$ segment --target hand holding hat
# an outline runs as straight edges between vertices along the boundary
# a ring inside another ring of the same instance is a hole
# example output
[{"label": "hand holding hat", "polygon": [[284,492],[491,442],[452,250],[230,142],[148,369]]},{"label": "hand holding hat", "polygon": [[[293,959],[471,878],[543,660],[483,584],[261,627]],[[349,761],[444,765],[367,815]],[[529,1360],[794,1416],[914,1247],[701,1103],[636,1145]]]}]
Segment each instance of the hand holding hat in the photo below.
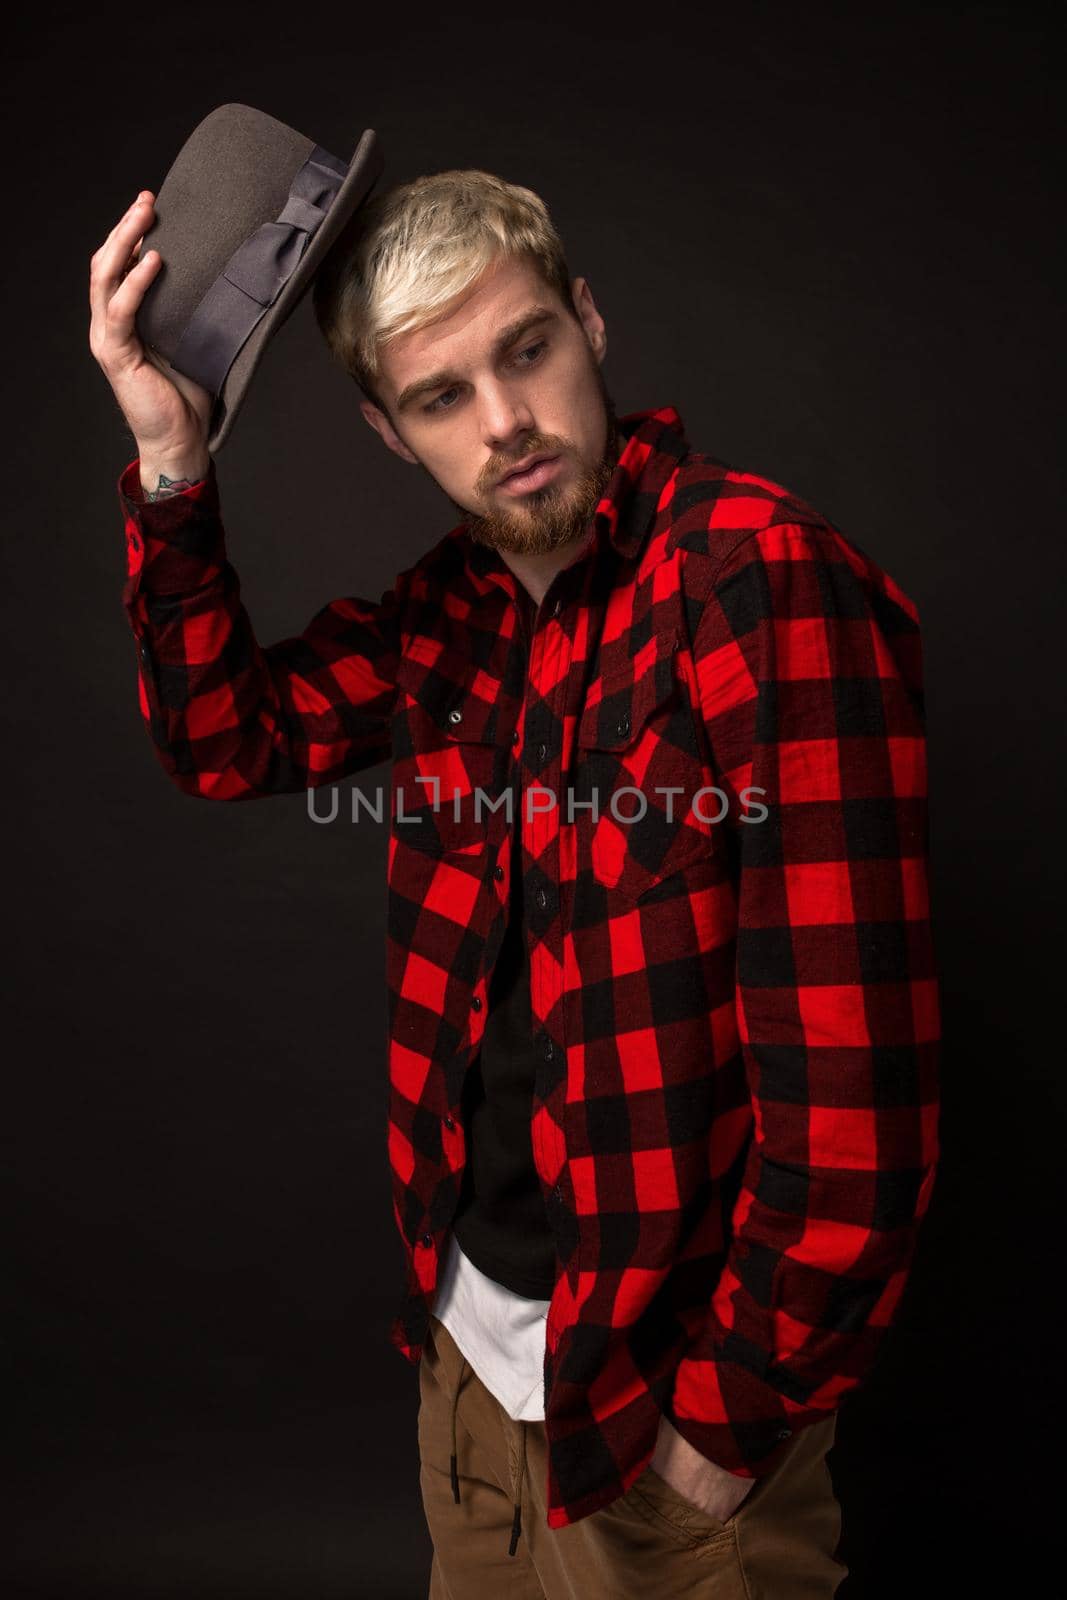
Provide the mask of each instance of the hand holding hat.
[{"label": "hand holding hat", "polygon": [[206,389],[145,350],[135,328],[135,316],[146,289],[160,267],[160,257],[150,250],[139,254],[136,247],[154,214],[151,191],[142,191],[92,258],[90,273],[90,347],[108,379],[137,444],[144,489],[156,486],[160,472],[177,481],[205,476],[210,463],[206,444],[214,398]]},{"label": "hand holding hat", "polygon": [[374,129],[365,130],[348,165],[314,142],[262,112],[237,103],[217,107],[193,130],[166,176],[153,206],[146,190],[93,257],[90,285],[92,352],[104,370],[141,450],[162,463],[198,461],[206,471],[206,451],[215,454],[229,435],[266,344],[304,296],[329,249],[383,171],[384,162]]}]

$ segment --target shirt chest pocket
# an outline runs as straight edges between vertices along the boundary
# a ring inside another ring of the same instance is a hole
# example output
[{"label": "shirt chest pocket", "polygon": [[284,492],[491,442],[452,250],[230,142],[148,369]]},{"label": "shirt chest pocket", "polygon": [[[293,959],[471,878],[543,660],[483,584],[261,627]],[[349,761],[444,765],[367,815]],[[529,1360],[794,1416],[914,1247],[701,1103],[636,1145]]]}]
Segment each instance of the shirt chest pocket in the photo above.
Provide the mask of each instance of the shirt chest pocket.
[{"label": "shirt chest pocket", "polygon": [[451,650],[432,652],[415,647],[397,664],[390,825],[392,835],[400,842],[428,854],[481,856],[490,842],[498,840],[507,827],[506,801],[493,808],[507,782],[507,758],[496,731],[500,713],[499,684],[467,658]]},{"label": "shirt chest pocket", "polygon": [[634,899],[675,873],[714,853],[713,806],[699,792],[706,783],[689,697],[674,671],[677,635],[658,640],[652,664],[642,667],[638,657],[623,669],[591,682],[577,729],[573,790],[578,868],[603,887]]}]

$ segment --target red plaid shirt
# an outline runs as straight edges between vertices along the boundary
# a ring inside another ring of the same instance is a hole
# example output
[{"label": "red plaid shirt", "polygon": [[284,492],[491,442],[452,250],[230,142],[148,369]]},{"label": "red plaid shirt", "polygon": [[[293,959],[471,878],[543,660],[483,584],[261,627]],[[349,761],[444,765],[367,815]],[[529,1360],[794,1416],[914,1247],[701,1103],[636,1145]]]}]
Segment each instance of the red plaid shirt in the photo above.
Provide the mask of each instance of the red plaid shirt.
[{"label": "red plaid shirt", "polygon": [[745,1477],[774,1467],[786,1437],[837,1407],[871,1370],[898,1309],[938,1159],[937,989],[928,910],[926,784],[919,627],[912,600],[823,516],[779,485],[691,448],[670,406],[619,419],[628,441],[592,521],[592,541],[553,580],[535,618],[527,669],[519,637],[518,581],[498,555],[455,526],[377,601],[356,597],[328,603],[300,634],[264,647],[256,639],[225,550],[215,473],[175,497],[145,504],[135,459],[118,480],[129,554],[124,606],[139,648],[140,709],[164,771],[188,795],[234,801],[332,784],[392,756],[388,861],[389,1159],[407,1284],[389,1337],[417,1364],[466,1157],[460,1091],[486,1022],[486,994],[508,914],[511,828],[520,818],[533,1018],[541,1061],[533,1091],[532,1151],[558,1253],[544,1352],[549,1527],[571,1524],[621,1495],[649,1462],[662,1412],[704,1456]]}]

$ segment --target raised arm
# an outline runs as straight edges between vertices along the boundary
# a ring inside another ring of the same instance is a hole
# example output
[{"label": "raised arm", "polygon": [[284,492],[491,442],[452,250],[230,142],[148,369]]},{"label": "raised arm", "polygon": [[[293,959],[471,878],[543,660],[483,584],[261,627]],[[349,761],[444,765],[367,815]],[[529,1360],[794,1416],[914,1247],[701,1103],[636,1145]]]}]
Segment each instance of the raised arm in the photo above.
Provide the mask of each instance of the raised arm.
[{"label": "raised arm", "polygon": [[157,253],[139,249],[153,216],[152,193],[143,190],[91,259],[90,270],[90,349],[105,375],[139,449],[122,473],[118,485],[126,538],[127,578],[122,597],[137,646],[141,711],[164,769],[184,793],[209,799],[244,799],[323,785],[388,757],[402,579],[377,602],[356,597],[333,601],[316,613],[302,633],[262,648],[241,602],[239,580],[226,555],[215,465],[207,449],[213,396],[146,350],[136,330],[136,311],[161,262]]}]

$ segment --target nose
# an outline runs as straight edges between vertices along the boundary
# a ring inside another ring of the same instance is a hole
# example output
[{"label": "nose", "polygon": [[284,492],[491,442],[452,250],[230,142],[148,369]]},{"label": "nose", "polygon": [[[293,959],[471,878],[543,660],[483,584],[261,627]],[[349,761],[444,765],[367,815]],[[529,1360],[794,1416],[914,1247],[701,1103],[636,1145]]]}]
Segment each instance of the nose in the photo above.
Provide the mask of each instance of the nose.
[{"label": "nose", "polygon": [[513,460],[528,452],[526,437],[534,431],[534,421],[530,408],[521,397],[507,392],[500,384],[484,392],[481,400],[480,419],[483,442],[487,450],[507,460]]}]

